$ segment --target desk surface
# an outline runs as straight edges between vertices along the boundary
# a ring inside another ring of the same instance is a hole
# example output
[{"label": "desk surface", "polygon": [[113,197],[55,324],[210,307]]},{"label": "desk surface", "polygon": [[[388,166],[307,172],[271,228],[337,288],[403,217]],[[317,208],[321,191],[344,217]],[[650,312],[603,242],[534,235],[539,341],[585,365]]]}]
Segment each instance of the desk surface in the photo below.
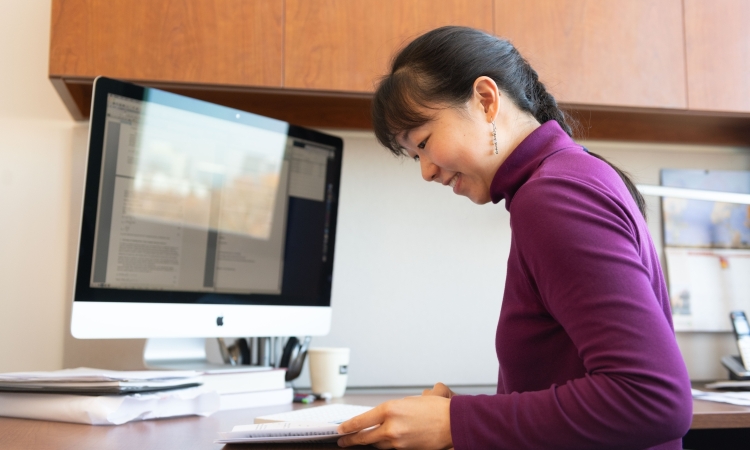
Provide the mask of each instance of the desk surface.
[{"label": "desk surface", "polygon": [[750,428],[750,407],[746,407],[700,400],[693,400],[693,420],[691,425],[691,429],[714,429],[737,428]]},{"label": "desk surface", "polygon": [[[297,404],[218,412],[208,417],[193,416],[178,418],[133,422],[117,426],[100,426],[8,418],[0,417],[0,450],[18,449],[29,450],[99,450],[106,449],[127,450],[208,449],[217,450],[223,448],[223,444],[214,444],[220,431],[230,431],[235,425],[252,424],[256,416],[270,414],[326,404],[323,402],[316,402],[312,405]],[[342,399],[336,399],[332,402],[373,406],[391,399],[402,397],[402,395],[387,395],[368,394],[364,395],[348,395]],[[336,444],[281,445],[275,444],[269,446],[255,445],[250,446],[230,445],[227,449],[237,449],[244,448],[258,450],[266,447],[278,450],[303,449],[314,449],[319,450],[339,448]]]},{"label": "desk surface", "polygon": [[[281,406],[219,412],[209,417],[191,417],[135,422],[117,426],[97,426],[6,418],[0,418],[0,450],[13,449],[43,450],[50,449],[60,450],[115,449],[119,450],[176,449],[221,449],[222,445],[213,443],[220,431],[230,431],[235,425],[252,423],[255,416],[302,408],[311,406],[295,404]],[[691,429],[750,428],[750,408],[695,400],[693,421]],[[336,402],[375,406],[384,401],[402,396],[391,394],[361,394],[348,396]],[[339,448],[335,445],[296,445],[274,445],[269,447],[278,450],[301,449],[315,449],[319,450]],[[231,448],[261,449],[261,446],[233,446]],[[315,406],[323,404],[316,402]]]}]

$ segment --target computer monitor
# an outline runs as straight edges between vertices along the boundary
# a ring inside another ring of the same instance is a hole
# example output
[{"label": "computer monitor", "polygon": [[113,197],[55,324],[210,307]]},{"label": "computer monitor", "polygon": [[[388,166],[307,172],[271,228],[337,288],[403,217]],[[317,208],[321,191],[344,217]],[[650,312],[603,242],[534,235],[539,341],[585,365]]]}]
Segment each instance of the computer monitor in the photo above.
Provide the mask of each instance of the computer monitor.
[{"label": "computer monitor", "polygon": [[330,330],[333,263],[343,142],[339,138],[263,116],[99,76],[94,83],[85,187],[71,326],[74,338],[178,338],[324,335]]}]

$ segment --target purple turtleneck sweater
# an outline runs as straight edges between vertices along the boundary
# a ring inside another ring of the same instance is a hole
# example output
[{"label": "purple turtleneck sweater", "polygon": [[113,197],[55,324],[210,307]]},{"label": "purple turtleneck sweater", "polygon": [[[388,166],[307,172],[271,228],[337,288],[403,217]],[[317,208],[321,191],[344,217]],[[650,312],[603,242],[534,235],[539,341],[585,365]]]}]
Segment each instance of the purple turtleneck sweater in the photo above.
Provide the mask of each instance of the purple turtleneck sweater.
[{"label": "purple turtleneck sweater", "polygon": [[450,406],[451,434],[456,449],[679,449],[693,417],[689,378],[674,336],[669,300],[658,258],[645,221],[620,177],[608,164],[588,154],[566,134],[554,120],[533,131],[503,162],[490,186],[493,203],[503,200],[510,214],[512,236],[503,301],[496,337],[496,351],[500,366],[497,395],[453,396]]}]

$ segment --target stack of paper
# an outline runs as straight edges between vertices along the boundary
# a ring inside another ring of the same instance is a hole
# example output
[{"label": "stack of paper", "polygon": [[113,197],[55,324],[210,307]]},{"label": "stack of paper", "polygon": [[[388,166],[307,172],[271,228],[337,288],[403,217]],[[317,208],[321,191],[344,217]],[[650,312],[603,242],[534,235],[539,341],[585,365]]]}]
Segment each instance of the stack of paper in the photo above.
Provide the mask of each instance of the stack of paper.
[{"label": "stack of paper", "polygon": [[193,387],[202,384],[201,372],[191,371],[116,371],[82,368],[45,372],[21,372],[0,374],[0,391],[62,393],[71,393],[87,395],[116,394],[156,391],[179,388]]},{"label": "stack of paper", "polygon": [[697,399],[731,404],[743,406],[750,406],[750,392],[709,392],[693,389],[692,394],[693,398]]},{"label": "stack of paper", "polygon": [[218,410],[226,410],[288,404],[292,404],[293,390],[285,386],[285,370],[247,367],[242,369],[201,372],[193,371],[116,371],[82,368],[45,372],[21,372],[0,374],[0,416],[96,424],[121,424],[129,421],[189,415],[208,415]]},{"label": "stack of paper", "polygon": [[[219,394],[214,390],[204,387],[184,387],[200,385],[201,381],[200,373],[191,371],[111,371],[80,368],[49,372],[8,373],[0,375],[0,392],[0,407],[0,416],[81,423],[96,425],[117,425],[131,421],[190,415],[209,415],[218,410],[220,406]],[[121,394],[130,392],[142,392],[128,395],[99,395],[103,393]]]},{"label": "stack of paper", "polygon": [[200,387],[156,392],[152,393],[114,396],[92,396],[57,394],[0,392],[0,416],[79,423],[95,425],[117,425],[132,421],[191,415],[207,416],[219,410],[220,401],[217,392]]}]

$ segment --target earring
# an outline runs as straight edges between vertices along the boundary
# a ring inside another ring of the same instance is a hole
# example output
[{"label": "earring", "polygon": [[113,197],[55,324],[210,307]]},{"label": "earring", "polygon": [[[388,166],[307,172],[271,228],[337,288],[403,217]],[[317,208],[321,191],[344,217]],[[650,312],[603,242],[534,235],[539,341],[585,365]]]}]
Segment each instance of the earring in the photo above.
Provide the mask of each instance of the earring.
[{"label": "earring", "polygon": [[494,120],[491,122],[492,124],[493,131],[492,131],[494,147],[494,152],[496,155],[499,154],[498,146],[497,142],[497,138],[496,127],[494,121]]}]

